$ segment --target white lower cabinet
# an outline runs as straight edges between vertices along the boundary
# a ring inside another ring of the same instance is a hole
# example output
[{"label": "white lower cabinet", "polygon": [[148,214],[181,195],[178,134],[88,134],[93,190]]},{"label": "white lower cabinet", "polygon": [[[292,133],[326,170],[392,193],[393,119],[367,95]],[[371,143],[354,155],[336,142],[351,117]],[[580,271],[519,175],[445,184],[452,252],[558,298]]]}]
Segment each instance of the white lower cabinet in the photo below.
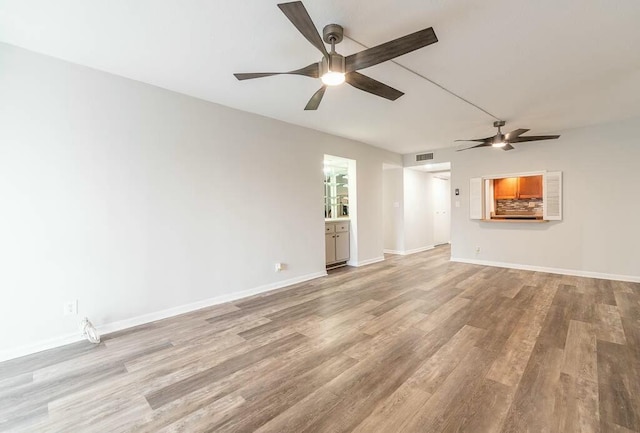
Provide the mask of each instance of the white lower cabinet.
[{"label": "white lower cabinet", "polygon": [[325,234],[325,248],[326,264],[334,263],[336,260],[336,242],[335,233],[331,234]]},{"label": "white lower cabinet", "polygon": [[327,266],[337,265],[344,262],[348,261],[350,257],[350,244],[349,221],[343,221],[339,222],[325,222],[325,254]]},{"label": "white lower cabinet", "polygon": [[340,233],[336,233],[335,250],[335,261],[345,261],[349,260],[350,256],[349,232],[342,232]]}]

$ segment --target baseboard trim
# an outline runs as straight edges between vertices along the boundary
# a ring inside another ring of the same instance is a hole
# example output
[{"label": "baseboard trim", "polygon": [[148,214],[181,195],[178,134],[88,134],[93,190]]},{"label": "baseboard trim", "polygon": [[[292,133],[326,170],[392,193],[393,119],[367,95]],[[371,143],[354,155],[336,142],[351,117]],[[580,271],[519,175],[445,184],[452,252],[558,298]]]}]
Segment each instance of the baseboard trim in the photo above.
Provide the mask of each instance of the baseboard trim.
[{"label": "baseboard trim", "polygon": [[456,262],[473,264],[496,267],[541,272],[564,275],[610,280],[630,282],[640,282],[640,276],[634,276],[614,274],[577,270],[557,268],[536,266],[512,263],[491,261],[450,257],[452,262]]},{"label": "baseboard trim", "polygon": [[366,266],[371,264],[378,263],[384,261],[384,256],[374,258],[365,260],[358,262],[350,262],[346,263],[350,266],[359,267]]},{"label": "baseboard trim", "polygon": [[6,361],[28,355],[81,341],[83,338],[78,330],[78,332],[65,334],[36,342],[32,344],[0,352],[0,362]]},{"label": "baseboard trim", "polygon": [[409,250],[393,250],[385,249],[383,252],[386,254],[403,255],[408,255],[417,253],[430,250],[435,248],[435,245],[430,245],[428,246],[422,247]]},{"label": "baseboard trim", "polygon": [[[163,319],[194,311],[200,309],[233,301],[268,292],[315,279],[327,275],[326,270],[260,286],[246,290],[222,295],[167,309],[101,325],[96,325],[98,332],[103,335]],[[0,352],[0,362],[21,357],[83,340],[79,332],[62,335],[6,351]]]}]

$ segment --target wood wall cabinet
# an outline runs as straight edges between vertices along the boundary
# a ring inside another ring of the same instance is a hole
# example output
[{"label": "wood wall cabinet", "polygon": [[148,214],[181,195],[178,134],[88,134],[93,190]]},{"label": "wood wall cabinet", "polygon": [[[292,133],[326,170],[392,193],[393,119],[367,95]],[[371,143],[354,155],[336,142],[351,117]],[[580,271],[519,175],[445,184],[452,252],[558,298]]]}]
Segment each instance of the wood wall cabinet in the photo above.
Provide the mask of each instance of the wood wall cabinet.
[{"label": "wood wall cabinet", "polygon": [[345,221],[341,222],[325,222],[325,252],[326,264],[329,268],[347,262],[350,258],[350,244],[349,221]]},{"label": "wood wall cabinet", "polygon": [[497,200],[512,199],[516,199],[518,196],[518,178],[503,178],[494,180],[494,198]]},{"label": "wood wall cabinet", "polygon": [[518,177],[518,197],[521,199],[542,199],[543,195],[542,187],[543,183],[541,175],[536,176]]},{"label": "wood wall cabinet", "polygon": [[496,200],[519,199],[542,199],[543,195],[542,187],[543,181],[541,174],[536,176],[529,176],[508,178],[494,179],[494,197]]}]

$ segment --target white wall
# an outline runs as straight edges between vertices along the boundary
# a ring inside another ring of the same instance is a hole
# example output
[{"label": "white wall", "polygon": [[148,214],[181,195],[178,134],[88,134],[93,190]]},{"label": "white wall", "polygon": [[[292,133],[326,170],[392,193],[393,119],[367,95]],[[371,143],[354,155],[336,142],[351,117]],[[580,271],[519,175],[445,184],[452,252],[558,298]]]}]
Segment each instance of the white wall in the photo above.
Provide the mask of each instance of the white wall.
[{"label": "white wall", "polygon": [[[460,201],[460,208],[452,206],[452,258],[521,265],[567,271],[578,274],[636,280],[640,280],[640,237],[638,189],[640,185],[640,119],[636,118],[614,123],[558,132],[562,136],[556,140],[516,144],[516,150],[506,152],[498,149],[484,148],[455,153],[454,149],[438,149],[434,151],[434,162],[452,161],[452,189],[459,188],[462,195],[452,198],[453,202]],[[486,223],[469,220],[469,178],[487,175],[533,171],[538,170],[563,171],[564,221],[541,224]],[[404,155],[405,166],[416,165],[415,155]],[[475,253],[475,246],[482,248],[480,254]],[[536,131],[540,133],[556,133],[556,131]]]},{"label": "white wall", "polygon": [[388,168],[383,171],[383,206],[384,213],[383,217],[384,223],[384,251],[397,253],[405,250],[404,241],[404,198],[403,175],[403,168]]},{"label": "white wall", "polygon": [[390,168],[383,171],[384,186],[384,225],[385,229],[384,246],[386,252],[397,254],[408,254],[432,248],[434,244],[434,215],[436,194],[434,192],[433,174],[412,169]]},{"label": "white wall", "polygon": [[[401,164],[400,156],[360,143],[235,110],[8,46],[0,44],[0,287],[0,359],[77,338],[76,321],[86,314],[98,325],[122,326],[161,315],[324,274],[323,157],[325,153],[351,158],[357,161],[357,212],[359,216],[355,264],[381,259],[383,247],[382,198],[382,162]],[[79,299],[80,317],[62,317],[62,304],[71,299]],[[288,269],[280,274],[273,271],[274,262],[284,262]]]},{"label": "white wall", "polygon": [[404,168],[404,224],[405,252],[413,252],[430,248],[434,246],[434,199],[432,179],[433,174],[425,172]]}]

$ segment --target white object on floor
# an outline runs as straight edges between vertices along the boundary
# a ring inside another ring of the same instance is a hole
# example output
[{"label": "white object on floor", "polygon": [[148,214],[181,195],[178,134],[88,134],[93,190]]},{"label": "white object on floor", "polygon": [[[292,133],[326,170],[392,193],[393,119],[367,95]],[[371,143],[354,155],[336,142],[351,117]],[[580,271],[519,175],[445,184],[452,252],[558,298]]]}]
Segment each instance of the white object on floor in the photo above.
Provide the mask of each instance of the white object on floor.
[{"label": "white object on floor", "polygon": [[96,344],[100,343],[100,336],[96,329],[93,325],[86,316],[80,323],[80,328],[82,332],[82,336],[87,338],[89,342]]}]

